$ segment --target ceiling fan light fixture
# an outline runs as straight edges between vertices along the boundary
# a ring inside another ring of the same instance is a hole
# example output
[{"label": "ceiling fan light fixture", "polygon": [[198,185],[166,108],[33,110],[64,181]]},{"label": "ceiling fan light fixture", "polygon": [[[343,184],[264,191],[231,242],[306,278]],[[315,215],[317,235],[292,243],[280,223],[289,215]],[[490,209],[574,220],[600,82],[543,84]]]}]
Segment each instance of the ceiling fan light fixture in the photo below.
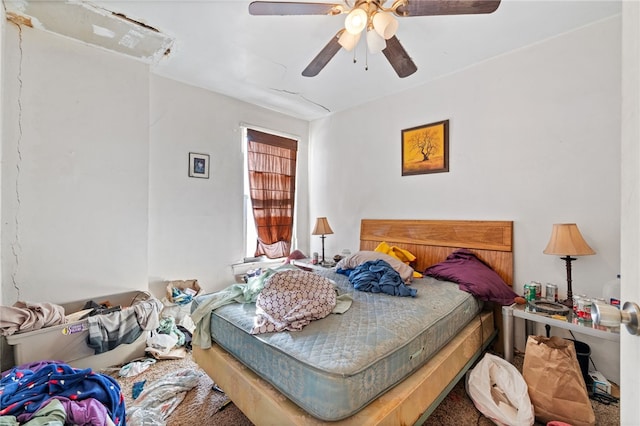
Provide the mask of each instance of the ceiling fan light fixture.
[{"label": "ceiling fan light fixture", "polygon": [[375,30],[380,36],[386,40],[394,36],[396,33],[398,26],[398,21],[390,13],[386,12],[377,12],[373,17],[373,26]]},{"label": "ceiling fan light fixture", "polygon": [[338,40],[338,42],[345,50],[350,51],[357,45],[361,37],[361,33],[358,33],[355,35],[347,31],[343,31]]},{"label": "ceiling fan light fixture", "polygon": [[350,34],[355,35],[361,33],[367,24],[368,18],[366,11],[360,8],[355,8],[349,13],[345,19],[345,28]]},{"label": "ceiling fan light fixture", "polygon": [[373,54],[381,52],[382,50],[386,48],[386,41],[378,32],[373,29],[367,30],[367,45],[370,53]]}]

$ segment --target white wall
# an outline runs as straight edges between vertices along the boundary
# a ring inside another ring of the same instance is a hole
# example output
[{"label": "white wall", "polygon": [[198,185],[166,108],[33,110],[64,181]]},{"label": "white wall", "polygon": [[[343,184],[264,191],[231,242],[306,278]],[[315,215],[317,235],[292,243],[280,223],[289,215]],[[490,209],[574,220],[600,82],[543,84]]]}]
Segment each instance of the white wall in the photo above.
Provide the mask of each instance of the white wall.
[{"label": "white wall", "polygon": [[[286,133],[299,139],[298,150],[298,183],[299,193],[297,204],[300,214],[297,229],[300,244],[308,247],[310,227],[306,211],[308,203],[307,181],[308,123],[220,95],[157,76],[151,76],[150,177],[149,200],[150,211],[149,254],[150,281],[155,290],[165,280],[197,278],[201,286],[209,291],[220,290],[235,281],[230,265],[244,258],[243,221],[243,160],[241,124]],[[187,172],[188,152],[210,154],[210,179],[189,178]]]},{"label": "white wall", "polygon": [[17,26],[7,23],[3,60],[3,98],[4,126],[2,138],[2,283],[3,303],[10,304],[22,300],[60,303],[116,293],[127,289],[147,289],[148,160],[148,67],[144,64],[39,30],[23,27],[20,36]]},{"label": "white wall", "polygon": [[[364,218],[461,219],[514,220],[515,290],[521,293],[524,283],[532,280],[557,283],[562,295],[566,292],[566,265],[559,257],[543,255],[554,222],[576,222],[585,238],[597,254],[573,262],[573,289],[575,294],[602,295],[602,284],[614,279],[620,270],[620,78],[621,50],[620,19],[616,17],[485,62],[421,87],[311,123],[311,144],[310,185],[314,190],[310,206],[310,217],[327,216],[335,233],[326,239],[326,250],[331,256],[345,248],[358,249],[359,221]],[[402,129],[446,119],[450,119],[450,172],[401,177],[400,137]],[[618,380],[618,345],[606,345],[576,336],[591,345],[596,365],[610,378]],[[321,241],[312,239],[312,249],[319,250]]]}]

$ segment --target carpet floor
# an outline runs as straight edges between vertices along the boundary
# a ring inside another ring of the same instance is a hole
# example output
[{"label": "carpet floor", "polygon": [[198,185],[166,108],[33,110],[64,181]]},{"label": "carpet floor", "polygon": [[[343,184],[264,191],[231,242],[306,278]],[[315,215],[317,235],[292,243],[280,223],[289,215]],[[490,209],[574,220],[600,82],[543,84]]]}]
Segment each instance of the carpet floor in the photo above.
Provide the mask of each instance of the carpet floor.
[{"label": "carpet floor", "polygon": [[[185,398],[169,416],[166,420],[168,426],[214,425],[225,426],[249,426],[253,425],[234,404],[229,401],[225,394],[213,389],[214,382],[199,368],[188,354],[185,358],[177,360],[160,360],[138,375],[128,378],[118,377],[118,368],[108,369],[102,372],[112,375],[120,384],[127,408],[134,403],[133,394],[133,386],[135,382],[145,381],[145,386],[164,376],[185,368],[191,369],[202,373],[195,387],[186,393]],[[444,425],[493,425],[493,422],[478,411],[465,391],[464,380],[460,380],[452,390],[427,420],[424,424],[429,426]],[[596,425],[600,426],[619,425],[619,404],[605,404],[591,400],[596,418]],[[516,354],[513,364],[521,370],[523,359],[523,354]]]}]

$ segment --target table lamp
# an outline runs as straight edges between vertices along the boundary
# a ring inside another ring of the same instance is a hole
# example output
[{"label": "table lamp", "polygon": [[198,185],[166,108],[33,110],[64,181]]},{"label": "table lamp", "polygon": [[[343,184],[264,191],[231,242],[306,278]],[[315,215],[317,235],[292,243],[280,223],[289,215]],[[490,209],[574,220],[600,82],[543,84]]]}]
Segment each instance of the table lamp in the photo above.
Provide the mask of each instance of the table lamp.
[{"label": "table lamp", "polygon": [[325,235],[330,234],[334,234],[328,222],[326,217],[318,217],[314,228],[311,235],[321,235],[322,245],[322,261],[321,259],[322,264],[325,264],[325,260],[324,241],[326,237]]},{"label": "table lamp", "polygon": [[565,260],[566,264],[567,280],[567,298],[561,303],[573,310],[572,278],[571,275],[571,262],[577,259],[574,256],[592,255],[596,253],[584,240],[576,224],[572,223],[564,223],[562,224],[554,224],[549,242],[543,253],[546,254],[563,256],[561,259]]}]

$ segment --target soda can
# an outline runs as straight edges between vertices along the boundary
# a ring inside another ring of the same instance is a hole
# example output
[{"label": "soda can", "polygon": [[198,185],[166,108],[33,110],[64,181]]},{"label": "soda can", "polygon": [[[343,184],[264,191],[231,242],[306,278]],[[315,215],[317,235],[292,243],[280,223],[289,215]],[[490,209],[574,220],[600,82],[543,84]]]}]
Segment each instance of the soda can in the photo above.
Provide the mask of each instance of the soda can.
[{"label": "soda can", "polygon": [[536,281],[532,281],[530,285],[531,285],[534,287],[535,295],[535,300],[540,300],[542,297],[542,285],[541,283]]},{"label": "soda can", "polygon": [[572,297],[573,301],[573,313],[576,315],[578,315],[578,309],[579,301],[581,298],[581,296],[580,295],[576,295]]},{"label": "soda can", "polygon": [[578,317],[579,321],[588,322],[592,320],[591,316],[592,300],[588,298],[580,298],[578,305]]},{"label": "soda can", "polygon": [[525,283],[524,288],[524,297],[526,301],[534,301],[536,296],[536,289],[534,284],[532,283]]},{"label": "soda can", "polygon": [[551,283],[547,283],[545,287],[545,298],[547,301],[554,302],[558,303],[558,289],[557,285]]}]

